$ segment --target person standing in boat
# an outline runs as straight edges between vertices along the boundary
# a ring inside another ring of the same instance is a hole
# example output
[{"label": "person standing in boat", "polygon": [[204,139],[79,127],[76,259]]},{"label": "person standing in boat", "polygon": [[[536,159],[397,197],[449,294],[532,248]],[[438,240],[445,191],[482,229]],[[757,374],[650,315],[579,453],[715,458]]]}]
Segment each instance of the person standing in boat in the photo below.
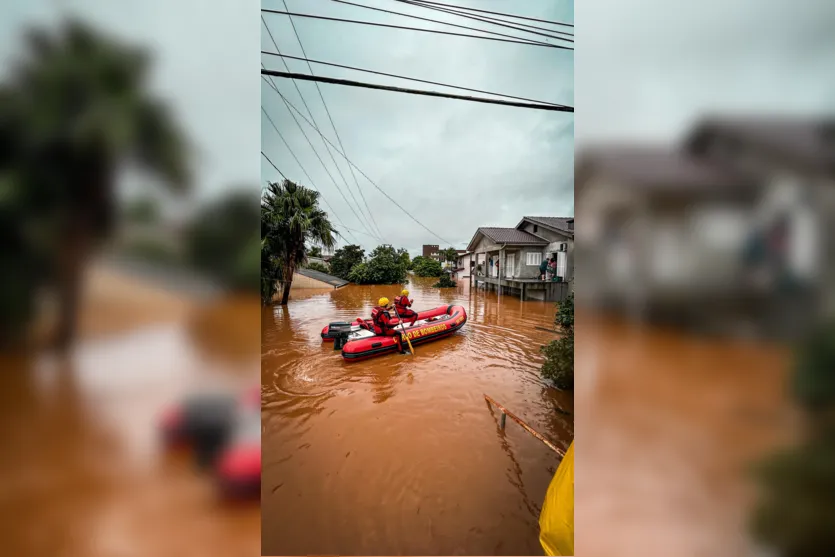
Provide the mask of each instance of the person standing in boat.
[{"label": "person standing in boat", "polygon": [[412,327],[418,318],[418,314],[410,308],[411,308],[413,301],[408,298],[409,294],[408,290],[404,288],[399,296],[395,297],[394,302],[397,314],[401,320],[405,323],[409,321],[408,326]]},{"label": "person standing in boat", "polygon": [[384,297],[379,299],[377,307],[373,308],[371,315],[375,334],[381,336],[389,336],[394,338],[397,344],[400,354],[406,353],[403,347],[403,341],[402,332],[396,329],[400,321],[396,318],[392,318],[388,311],[391,306],[389,299]]}]

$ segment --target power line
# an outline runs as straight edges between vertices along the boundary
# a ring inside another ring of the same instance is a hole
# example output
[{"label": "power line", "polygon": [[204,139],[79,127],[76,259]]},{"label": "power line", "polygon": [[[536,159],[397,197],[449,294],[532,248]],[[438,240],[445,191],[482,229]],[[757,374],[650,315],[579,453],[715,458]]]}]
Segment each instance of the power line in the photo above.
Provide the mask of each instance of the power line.
[{"label": "power line", "polygon": [[542,42],[538,42],[527,40],[514,40],[450,32],[446,31],[418,28],[371,22],[359,20],[354,20],[298,13],[285,11],[262,9],[261,12],[315,19],[358,24],[363,25],[406,30],[470,38],[535,46],[546,47],[573,51],[573,48]]},{"label": "power line", "polygon": [[439,10],[443,10],[449,13],[454,13],[458,15],[476,17],[481,21],[498,22],[514,25],[518,28],[524,28],[551,33],[567,35],[573,37],[575,33],[571,32],[556,31],[557,30],[540,26],[523,23],[516,21],[512,21],[505,19],[476,15],[465,10],[471,9],[461,6],[457,6],[449,8],[442,8],[436,2],[427,2],[423,0],[396,0],[428,8],[433,8]]},{"label": "power line", "polygon": [[[332,207],[325,198],[323,193],[316,187],[313,180],[291,148],[288,143],[263,106],[261,106],[262,111],[288,150],[302,171],[308,179],[311,185],[321,196],[324,203],[342,226],[347,229],[347,227]],[[351,235],[354,240],[357,241],[356,237]]]},{"label": "power line", "polygon": [[261,51],[262,54],[305,61],[309,63],[314,63],[362,72],[424,83],[462,90],[487,94],[502,97],[544,104],[556,106],[564,106],[556,103],[503,94],[482,90],[452,85],[426,80],[371,70],[350,66],[299,57],[277,53]]},{"label": "power line", "polygon": [[492,35],[514,39],[528,41],[534,44],[553,46],[549,43],[539,40],[529,39],[512,35],[482,29],[469,26],[461,25],[444,21],[417,16],[406,13],[383,9],[347,1],[348,0],[331,0],[335,2],[394,15],[399,15],[405,17],[458,28],[485,33]]},{"label": "power line", "polygon": [[[337,184],[333,177],[327,169],[318,153],[309,138],[306,134],[295,116],[287,104],[288,101],[281,95],[280,95],[284,101],[285,105],[311,148],[319,161],[343,198],[346,204],[357,218],[360,225],[364,227],[363,219],[359,217],[354,209],[350,204],[347,198]],[[281,135],[271,118],[270,119],[269,115],[265,113],[276,131]],[[326,137],[319,131],[318,127],[313,127],[321,137],[326,140]],[[264,81],[269,83],[264,77]],[[277,87],[275,90],[278,92]]]},{"label": "power line", "polygon": [[[338,189],[345,200],[346,203],[358,219],[360,225],[367,228],[367,226],[364,221],[364,217],[359,217],[353,207],[344,195],[344,194],[335,180],[328,170],[326,166],[319,156],[313,147],[312,142],[310,145],[328,175],[334,183],[335,187]],[[359,207],[355,197],[348,184],[347,181],[342,173],[340,168],[332,154],[327,144],[323,143],[325,147],[327,152],[336,168],[338,173],[342,179],[345,184],[355,203]],[[317,131],[318,129],[318,124],[315,119],[311,110],[294,79],[293,83],[303,103],[309,114],[311,119],[316,126]],[[280,53],[280,50],[262,14],[261,20],[276,50]],[[289,68],[282,58],[284,65],[288,72],[290,71]],[[384,239],[379,238],[381,242]],[[275,86],[274,82],[272,86]],[[318,89],[318,83],[317,86]]]},{"label": "power line", "polygon": [[314,76],[263,69],[260,74],[281,77],[312,81],[316,81],[333,84],[366,88],[420,95],[454,99],[491,104],[543,110],[574,113],[574,108],[569,106],[517,102],[450,94],[438,92],[404,88],[319,76]]},{"label": "power line", "polygon": [[573,40],[564,38],[562,36],[573,37],[573,33],[548,29],[506,20],[483,16],[447,8],[422,3],[420,0],[394,0],[405,4],[459,16],[464,18],[491,24],[549,38],[570,42],[574,42]]},{"label": "power line", "polygon": [[430,4],[470,11],[502,16],[517,19],[540,22],[549,24],[574,28],[574,25],[562,22],[528,17],[512,14],[491,11],[456,5],[447,4],[435,1],[425,0],[419,0],[425,4]]},{"label": "power line", "polygon": [[[345,159],[347,163],[353,167],[364,177],[379,191],[396,206],[423,228],[431,234],[443,242],[453,246],[452,243],[439,236],[439,235],[427,227],[392,198],[366,174],[349,159],[344,153],[340,153]],[[286,104],[294,110],[312,127],[312,123],[306,120],[299,110],[276,89],[274,89],[279,96],[281,96]],[[327,138],[323,138],[328,142]]]},{"label": "power line", "polygon": [[273,168],[280,174],[283,179],[287,180],[286,176],[281,172],[278,168],[269,158],[264,152],[262,149],[261,153],[262,155]]},{"label": "power line", "polygon": [[[372,230],[376,227],[376,232],[380,240],[384,241],[382,233],[372,211],[370,209],[353,171],[353,168],[349,165],[349,170],[354,180],[356,187],[360,194],[372,223]],[[342,141],[331,115],[318,83],[314,82],[316,88],[336,137],[342,151],[345,152],[344,146]],[[299,34],[294,24],[292,16],[288,16],[290,22],[298,43],[301,49],[303,55],[307,60],[307,55]],[[309,61],[308,60],[307,65],[311,75],[315,74]],[[351,193],[352,197],[359,208],[357,201],[346,182],[346,185]],[[286,0],[282,0],[286,11],[290,9],[287,6]]]}]

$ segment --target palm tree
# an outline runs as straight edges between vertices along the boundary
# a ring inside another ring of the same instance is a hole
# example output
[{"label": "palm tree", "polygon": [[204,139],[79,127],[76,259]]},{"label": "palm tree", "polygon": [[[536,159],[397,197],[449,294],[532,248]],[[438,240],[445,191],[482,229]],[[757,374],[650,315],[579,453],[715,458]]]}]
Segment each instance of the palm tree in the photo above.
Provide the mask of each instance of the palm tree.
[{"label": "palm tree", "polygon": [[4,110],[0,111],[0,144],[12,143],[13,155],[0,160],[0,176],[14,176],[14,189],[18,192],[17,205],[38,232],[39,242],[30,249],[40,249],[48,263],[48,277],[57,291],[59,311],[56,341],[60,348],[67,348],[74,338],[84,268],[95,248],[112,230],[116,213],[114,189],[117,173],[132,163],[157,174],[172,191],[185,192],[190,181],[186,139],[164,103],[152,95],[148,88],[150,60],[145,51],[125,44],[72,20],[55,31],[37,29],[28,34],[25,53],[2,86]]},{"label": "palm tree", "polygon": [[280,183],[276,182],[269,183],[262,197],[261,212],[262,247],[262,273],[266,272],[267,287],[262,285],[262,297],[267,304],[275,292],[275,281],[272,276],[281,277],[283,286],[280,305],[286,305],[287,303],[295,269],[307,261],[306,243],[330,249],[335,245],[335,235],[338,234],[329,221],[327,214],[318,207],[319,192],[300,186],[289,180]]}]

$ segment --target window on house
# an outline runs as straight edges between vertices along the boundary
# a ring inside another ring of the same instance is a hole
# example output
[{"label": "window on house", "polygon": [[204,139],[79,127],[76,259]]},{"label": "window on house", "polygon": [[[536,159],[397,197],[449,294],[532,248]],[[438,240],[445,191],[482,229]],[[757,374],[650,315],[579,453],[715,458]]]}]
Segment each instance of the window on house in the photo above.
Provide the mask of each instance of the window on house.
[{"label": "window on house", "polygon": [[528,252],[526,255],[526,266],[539,266],[542,260],[542,254],[534,252]]},{"label": "window on house", "polygon": [[535,225],[533,227],[533,232],[536,233],[538,232],[538,227],[539,226]]}]

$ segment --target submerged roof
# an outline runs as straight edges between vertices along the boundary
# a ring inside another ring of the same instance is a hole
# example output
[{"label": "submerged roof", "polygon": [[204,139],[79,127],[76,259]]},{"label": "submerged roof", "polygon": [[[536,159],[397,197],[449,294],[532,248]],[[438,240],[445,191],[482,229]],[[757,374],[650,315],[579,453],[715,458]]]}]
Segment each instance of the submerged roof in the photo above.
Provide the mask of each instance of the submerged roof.
[{"label": "submerged roof", "polygon": [[349,284],[349,281],[315,270],[307,268],[299,268],[295,271],[303,276],[333,285],[336,289]]}]

